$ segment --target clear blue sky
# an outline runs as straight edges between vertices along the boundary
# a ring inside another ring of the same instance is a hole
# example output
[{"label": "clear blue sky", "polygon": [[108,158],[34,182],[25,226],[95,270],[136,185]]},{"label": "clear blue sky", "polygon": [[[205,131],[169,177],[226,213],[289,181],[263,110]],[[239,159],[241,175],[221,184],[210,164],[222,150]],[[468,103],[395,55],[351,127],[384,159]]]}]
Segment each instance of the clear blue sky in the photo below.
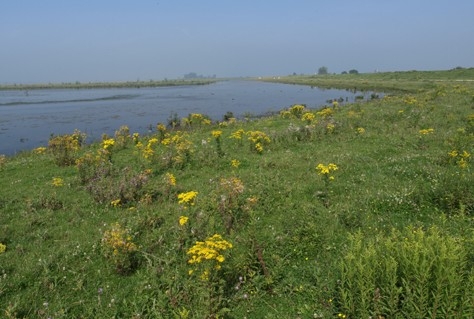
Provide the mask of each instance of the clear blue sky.
[{"label": "clear blue sky", "polygon": [[362,72],[384,71],[449,69],[457,66],[474,67],[474,0],[468,0],[273,0],[134,0],[0,0],[0,83],[119,81],[181,78],[186,73],[193,72],[204,75],[231,76],[259,76],[315,73],[322,66],[335,73],[356,69]]}]

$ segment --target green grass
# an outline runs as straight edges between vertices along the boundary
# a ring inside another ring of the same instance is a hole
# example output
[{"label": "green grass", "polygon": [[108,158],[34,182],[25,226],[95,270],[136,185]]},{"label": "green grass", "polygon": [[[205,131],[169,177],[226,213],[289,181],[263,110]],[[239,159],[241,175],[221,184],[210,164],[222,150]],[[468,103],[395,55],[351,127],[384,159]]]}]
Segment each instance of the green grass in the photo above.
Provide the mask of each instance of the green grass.
[{"label": "green grass", "polygon": [[316,87],[347,89],[358,91],[385,91],[407,93],[417,93],[435,88],[445,83],[455,83],[471,85],[474,80],[474,68],[457,68],[452,70],[440,71],[419,71],[397,72],[388,72],[357,74],[333,75],[310,75],[264,78],[263,81],[296,84],[310,85]]},{"label": "green grass", "polygon": [[[76,166],[57,166],[51,150],[39,155],[33,151],[0,160],[0,242],[7,248],[0,256],[0,316],[7,318],[201,318],[209,317],[242,318],[354,318],[362,316],[423,317],[442,317],[469,318],[474,316],[473,291],[467,283],[474,283],[474,231],[473,227],[474,201],[473,155],[474,149],[474,86],[469,82],[456,82],[450,72],[428,72],[406,73],[317,77],[331,87],[336,80],[343,87],[360,87],[360,80],[367,81],[366,87],[389,88],[401,92],[418,80],[417,89],[407,93],[389,93],[383,99],[340,105],[326,119],[315,109],[316,122],[307,123],[296,117],[276,116],[232,123],[205,125],[194,122],[185,129],[187,135],[172,146],[165,146],[159,133],[138,139],[143,145],[140,149],[127,134],[122,148],[117,141],[109,153],[88,165],[94,179],[82,182]],[[220,270],[210,269],[209,280],[205,282],[198,277],[215,259],[195,265],[188,264],[188,248],[216,233],[232,244],[232,248],[221,252],[225,257]],[[128,231],[136,250],[123,248],[115,255],[101,240],[116,222]],[[260,154],[245,135],[241,141],[229,137],[239,129],[264,132],[271,140]],[[319,163],[337,165],[333,180],[326,181],[315,169]],[[195,203],[186,208],[179,204],[177,194],[198,191]],[[102,149],[102,144],[93,144],[72,152],[77,159],[88,153],[95,155]],[[153,155],[147,159],[142,156],[152,136],[158,140],[151,148]],[[411,264],[410,260],[426,258],[438,260],[437,267],[428,263]],[[176,186],[167,183],[166,172],[176,176]],[[220,149],[212,131],[221,130]],[[188,223],[181,227],[178,222],[181,215],[189,217]],[[407,280],[424,284],[412,291]],[[62,178],[63,186],[52,186],[54,177]],[[300,83],[298,78],[288,77],[284,81]],[[230,166],[233,159],[240,161],[238,168]],[[439,291],[453,291],[448,298]],[[392,259],[399,263],[394,273]],[[123,205],[110,204],[120,198]],[[168,131],[169,137],[176,136],[176,131]]]}]

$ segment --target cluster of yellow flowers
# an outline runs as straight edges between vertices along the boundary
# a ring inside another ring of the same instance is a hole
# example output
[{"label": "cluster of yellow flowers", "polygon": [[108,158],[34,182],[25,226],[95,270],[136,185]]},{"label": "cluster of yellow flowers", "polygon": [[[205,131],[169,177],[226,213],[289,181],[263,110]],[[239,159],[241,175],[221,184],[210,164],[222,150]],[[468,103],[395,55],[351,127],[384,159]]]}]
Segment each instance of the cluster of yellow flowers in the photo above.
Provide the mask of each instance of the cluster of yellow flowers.
[{"label": "cluster of yellow flowers", "polygon": [[333,112],[334,113],[333,109],[327,107],[317,112],[317,115],[321,116],[322,118],[326,118],[332,116]]},{"label": "cluster of yellow flowers", "polygon": [[115,199],[117,200],[112,200],[110,203],[110,205],[114,207],[118,207],[121,206],[121,200],[119,199]]},{"label": "cluster of yellow flowers", "polygon": [[178,203],[183,205],[186,209],[188,206],[192,206],[195,204],[195,200],[198,194],[198,192],[194,191],[189,191],[191,192],[182,193],[178,194]]},{"label": "cluster of yellow flowers", "polygon": [[129,127],[126,125],[124,125],[120,127],[119,130],[115,131],[115,141],[114,145],[116,144],[119,148],[124,147],[126,147],[125,146],[131,138],[130,131]]},{"label": "cluster of yellow flowers", "polygon": [[221,137],[222,133],[222,131],[220,130],[214,130],[210,133],[212,133],[212,135],[215,139],[219,139]]},{"label": "cluster of yellow flowers", "polygon": [[306,112],[302,115],[301,120],[308,123],[309,124],[313,122],[316,118],[316,115],[314,113],[308,112]]},{"label": "cluster of yellow flowers", "polygon": [[55,158],[56,165],[63,166],[71,165],[75,163],[75,157],[76,153],[80,148],[85,139],[85,134],[81,133],[81,132],[77,130],[72,134],[70,134],[55,136],[49,139],[48,144],[48,148],[51,152]]},{"label": "cluster of yellow flowers", "polygon": [[329,174],[333,171],[339,170],[337,165],[333,163],[329,163],[328,165],[325,165],[321,163],[316,166],[316,170],[317,170],[319,175],[322,175],[328,177],[329,180],[333,180],[334,178],[334,176],[330,176]]},{"label": "cluster of yellow flowers", "polygon": [[365,129],[362,127],[358,127],[356,130],[359,135],[361,135],[365,133]]},{"label": "cluster of yellow flowers", "polygon": [[164,177],[166,182],[169,186],[176,186],[176,180],[175,176],[171,173],[166,173]]},{"label": "cluster of yellow flowers", "polygon": [[107,151],[110,151],[115,144],[115,140],[112,138],[108,138],[110,139],[106,139],[102,141],[102,148]]},{"label": "cluster of yellow flowers", "polygon": [[300,118],[303,113],[305,110],[305,106],[300,104],[296,104],[289,108],[289,112],[294,116],[298,118]]},{"label": "cluster of yellow flowers", "polygon": [[120,224],[115,223],[110,230],[105,231],[102,239],[102,243],[104,247],[111,251],[113,257],[118,257],[137,251],[137,247],[135,243],[133,243],[132,238],[128,229],[124,229]]},{"label": "cluster of yellow flowers", "polygon": [[162,133],[166,132],[166,126],[164,124],[160,123],[158,123],[156,128],[158,132]]},{"label": "cluster of yellow flowers", "polygon": [[464,150],[462,151],[464,152],[460,152],[456,150],[453,150],[448,153],[449,157],[455,161],[460,168],[466,168],[468,165],[469,159],[471,155],[470,153]]},{"label": "cluster of yellow flowers", "polygon": [[326,132],[329,134],[333,133],[336,127],[334,123],[328,123],[326,126]]},{"label": "cluster of yellow flowers", "polygon": [[[186,253],[191,256],[187,263],[191,264],[199,264],[204,262],[208,263],[201,274],[201,279],[208,280],[209,274],[212,269],[219,270],[221,267],[220,263],[224,262],[225,258],[222,252],[233,247],[231,243],[223,239],[221,235],[216,234],[203,241],[197,241]],[[189,274],[193,274],[193,270],[189,270]]]},{"label": "cluster of yellow flowers", "polygon": [[139,143],[140,135],[139,133],[135,132],[134,134],[133,132],[132,139],[135,144]]},{"label": "cluster of yellow flowers", "polygon": [[434,129],[433,128],[429,128],[427,129],[423,129],[419,131],[419,134],[424,135],[426,135],[434,133]]},{"label": "cluster of yellow flowers", "polygon": [[229,137],[230,138],[240,140],[242,140],[242,138],[245,133],[246,132],[242,129],[240,129],[232,133]]},{"label": "cluster of yellow flowers", "polygon": [[416,97],[415,99],[413,96],[408,96],[402,101],[405,103],[409,105],[413,105],[417,103]]},{"label": "cluster of yellow flowers", "polygon": [[178,221],[180,226],[184,226],[188,221],[190,219],[186,216],[181,216],[179,217],[179,221]]},{"label": "cluster of yellow flowers", "polygon": [[45,147],[38,147],[33,150],[35,152],[33,153],[40,154],[44,154],[46,152],[47,148]]},{"label": "cluster of yellow flowers", "polygon": [[153,138],[149,139],[147,144],[146,147],[143,147],[143,144],[139,142],[136,146],[138,147],[136,148],[144,148],[142,151],[143,157],[148,160],[152,158],[155,153],[154,148],[155,145],[159,142],[157,138]]},{"label": "cluster of yellow flowers", "polygon": [[232,159],[231,161],[231,165],[233,168],[237,168],[239,167],[241,163],[240,161],[236,159]]},{"label": "cluster of yellow flowers", "polygon": [[192,113],[189,119],[186,118],[182,120],[184,120],[188,122],[187,124],[193,125],[191,124],[197,124],[210,125],[211,123],[211,121],[203,115],[199,113]]},{"label": "cluster of yellow flowers", "polygon": [[161,142],[161,144],[166,146],[169,156],[170,163],[182,164],[185,159],[192,151],[192,142],[188,139],[188,135],[185,132],[179,131],[175,133],[177,134],[171,135],[167,134],[165,138]]},{"label": "cluster of yellow flowers", "polygon": [[54,177],[52,180],[51,184],[55,187],[60,187],[64,186],[64,182],[62,178],[58,177]]},{"label": "cluster of yellow flowers", "polygon": [[259,153],[263,152],[263,145],[269,144],[271,140],[270,139],[265,133],[257,130],[255,131],[249,131],[247,132],[248,138],[248,140],[252,142],[254,146],[254,149]]},{"label": "cluster of yellow flowers", "polygon": [[5,252],[6,250],[6,245],[5,245],[2,243],[0,243],[0,254]]}]

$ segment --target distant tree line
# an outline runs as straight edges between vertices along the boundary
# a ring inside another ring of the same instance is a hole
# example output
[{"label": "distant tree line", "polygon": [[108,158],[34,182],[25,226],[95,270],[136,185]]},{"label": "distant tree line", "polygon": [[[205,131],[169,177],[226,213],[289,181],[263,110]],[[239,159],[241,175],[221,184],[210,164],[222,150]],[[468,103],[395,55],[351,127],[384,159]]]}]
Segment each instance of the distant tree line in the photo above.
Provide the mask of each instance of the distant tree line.
[{"label": "distant tree line", "polygon": [[[324,75],[329,74],[328,69],[326,66],[323,66],[319,68],[317,74],[320,75]],[[352,69],[347,72],[348,71],[344,71],[340,74],[359,74],[358,70],[354,69]]]},{"label": "distant tree line", "polygon": [[354,69],[349,70],[347,73],[347,71],[343,71],[341,74],[359,74],[358,70]]}]

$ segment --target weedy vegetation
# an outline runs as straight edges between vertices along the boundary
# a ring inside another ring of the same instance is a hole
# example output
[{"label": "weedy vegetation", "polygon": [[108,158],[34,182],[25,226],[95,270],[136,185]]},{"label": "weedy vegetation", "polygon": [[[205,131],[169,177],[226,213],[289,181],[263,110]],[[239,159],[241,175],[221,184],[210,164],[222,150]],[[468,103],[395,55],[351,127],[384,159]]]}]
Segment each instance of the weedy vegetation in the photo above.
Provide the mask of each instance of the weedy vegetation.
[{"label": "weedy vegetation", "polygon": [[[81,132],[52,137],[48,145],[12,157],[0,156],[0,313],[1,318],[388,318],[474,318],[474,82],[457,80],[448,72],[412,72],[392,74],[327,76],[327,87],[339,80],[345,88],[371,87],[385,90],[385,97],[351,103],[335,102],[316,110],[297,103],[271,117],[240,120],[227,116],[220,122],[213,122],[203,114],[192,114],[169,125],[158,123],[155,132],[144,137],[121,126],[114,136],[104,136],[100,143],[86,144],[87,137]],[[312,84],[313,77],[287,77],[281,81]]]}]

